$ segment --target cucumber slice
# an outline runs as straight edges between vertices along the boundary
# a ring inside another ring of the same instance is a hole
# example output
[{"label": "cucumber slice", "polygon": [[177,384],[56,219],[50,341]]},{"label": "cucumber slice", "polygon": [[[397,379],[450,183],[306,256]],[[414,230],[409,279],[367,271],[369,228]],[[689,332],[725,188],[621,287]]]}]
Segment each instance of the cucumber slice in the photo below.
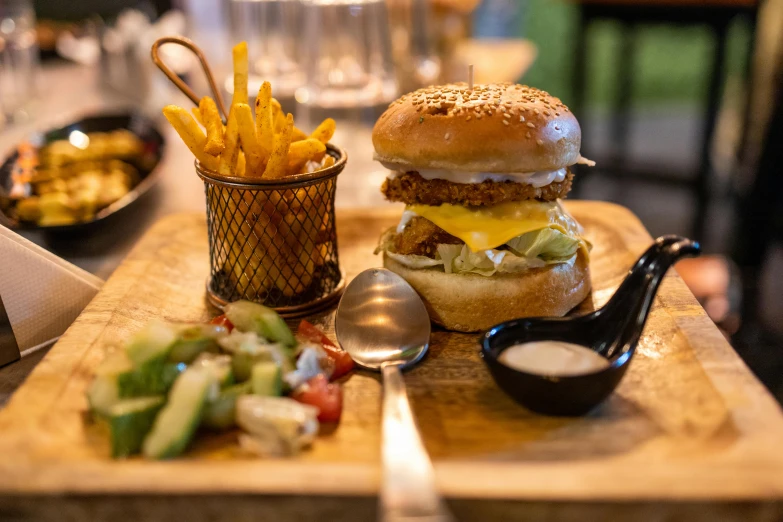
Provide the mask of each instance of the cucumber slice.
[{"label": "cucumber slice", "polygon": [[149,458],[160,459],[173,458],[182,453],[191,441],[200,421],[203,410],[208,397],[217,385],[213,372],[203,368],[189,368],[178,377],[174,384],[170,393],[168,402],[156,418],[152,428],[144,440],[142,449],[145,456]]},{"label": "cucumber slice", "polygon": [[149,323],[146,327],[135,334],[126,345],[125,350],[128,356],[135,366],[141,366],[146,362],[153,359],[161,359],[166,357],[171,347],[177,339],[177,332],[175,328],[169,325],[159,321],[154,321]]},{"label": "cucumber slice", "polygon": [[282,395],[282,372],[280,367],[274,362],[259,362],[254,365],[252,369],[251,379],[252,391],[253,395],[274,396],[278,396]]},{"label": "cucumber slice", "polygon": [[87,392],[88,401],[91,409],[98,413],[106,414],[110,406],[124,398],[139,397],[146,397],[166,394],[184,367],[167,363],[162,359],[158,358],[147,361],[136,369],[127,355],[123,350],[108,355],[96,370],[96,375]]},{"label": "cucumber slice", "polygon": [[291,350],[279,343],[267,343],[260,340],[258,334],[251,332],[244,333],[235,329],[230,335],[223,338],[219,342],[221,347],[227,352],[233,354],[232,367],[235,378],[238,382],[242,382],[250,378],[253,365],[263,361],[275,361],[285,372],[294,370],[294,364]]},{"label": "cucumber slice", "polygon": [[174,364],[168,363],[161,359],[155,359],[147,362],[130,372],[117,374],[120,398],[160,395],[167,393],[184,367]]},{"label": "cucumber slice", "polygon": [[245,351],[234,354],[232,358],[232,368],[233,374],[237,382],[244,382],[250,379],[252,374],[252,370],[255,365],[262,362],[266,362],[275,364],[271,354],[266,351],[259,350],[258,352],[252,353]]},{"label": "cucumber slice", "polygon": [[125,457],[139,452],[145,437],[150,430],[157,415],[165,403],[165,399],[162,395],[154,397],[144,397],[121,400],[109,407],[105,414],[101,416],[103,422],[107,423],[110,433],[112,457],[117,458]]},{"label": "cucumber slice", "polygon": [[290,348],[296,345],[295,337],[283,319],[273,310],[264,306],[248,301],[237,301],[227,304],[224,308],[225,315],[237,329],[243,332],[254,332],[271,342],[279,342]]},{"label": "cucumber slice", "polygon": [[231,428],[236,425],[235,413],[236,407],[236,401],[239,396],[252,393],[251,383],[249,381],[228,387],[222,390],[216,399],[207,403],[205,407],[201,422],[203,426],[215,430],[223,430]]},{"label": "cucumber slice", "polygon": [[193,367],[199,367],[207,369],[213,372],[221,388],[228,386],[234,383],[234,378],[232,370],[232,356],[225,354],[201,353],[192,364]]},{"label": "cucumber slice", "polygon": [[104,374],[106,375],[97,375],[92,382],[87,392],[87,399],[91,410],[96,413],[101,414],[107,412],[111,406],[120,400],[120,396],[118,382],[116,375]]},{"label": "cucumber slice", "polygon": [[218,339],[228,334],[227,328],[217,325],[200,325],[177,325],[179,332],[176,340],[169,351],[168,358],[168,362],[191,364],[202,352],[212,352],[217,353],[220,351],[217,342]]}]

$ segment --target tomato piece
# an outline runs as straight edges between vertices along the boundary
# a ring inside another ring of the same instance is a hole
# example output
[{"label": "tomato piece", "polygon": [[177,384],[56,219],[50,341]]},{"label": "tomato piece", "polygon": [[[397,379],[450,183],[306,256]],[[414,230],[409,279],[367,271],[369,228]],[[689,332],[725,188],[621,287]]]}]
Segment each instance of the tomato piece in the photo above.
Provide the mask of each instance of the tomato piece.
[{"label": "tomato piece", "polygon": [[334,369],[331,375],[331,379],[333,380],[337,379],[350,372],[356,366],[353,360],[347,352],[339,348],[327,346],[323,346],[324,351],[326,352],[330,359],[334,360]]},{"label": "tomato piece", "polygon": [[334,363],[334,370],[331,375],[332,380],[336,379],[348,373],[354,368],[355,364],[349,354],[337,346],[317,327],[306,320],[302,320],[299,325],[297,332],[297,337],[302,341],[315,343],[321,345],[325,352]]},{"label": "tomato piece", "polygon": [[299,325],[296,336],[305,341],[311,342],[325,346],[336,347],[336,345],[316,326],[306,320],[302,320]]},{"label": "tomato piece", "polygon": [[321,422],[335,422],[339,421],[342,412],[343,396],[342,388],[339,384],[329,383],[328,379],[321,373],[300,386],[292,393],[291,397],[299,402],[317,407],[319,410],[318,420]]},{"label": "tomato piece", "polygon": [[210,322],[210,324],[221,326],[225,326],[229,332],[229,333],[233,330],[234,326],[224,313],[213,318]]}]

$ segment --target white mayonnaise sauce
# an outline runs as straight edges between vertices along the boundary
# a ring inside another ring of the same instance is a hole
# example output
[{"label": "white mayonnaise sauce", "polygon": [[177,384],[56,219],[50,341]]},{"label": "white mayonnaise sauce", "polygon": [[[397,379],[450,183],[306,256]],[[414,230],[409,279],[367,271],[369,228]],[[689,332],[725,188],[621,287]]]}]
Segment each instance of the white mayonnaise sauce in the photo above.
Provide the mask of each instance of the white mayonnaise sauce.
[{"label": "white mayonnaise sauce", "polygon": [[499,362],[511,368],[529,373],[550,376],[572,376],[588,374],[609,368],[609,361],[598,353],[586,347],[571,343],[556,341],[538,341],[514,345],[502,351],[498,358]]},{"label": "white mayonnaise sauce", "polygon": [[[488,180],[497,182],[506,181],[511,181],[537,187],[545,187],[551,183],[559,183],[565,179],[567,172],[567,168],[537,172],[473,172],[458,170],[434,169],[415,169],[423,179],[440,179],[454,183],[464,183],[469,184],[480,183]],[[383,166],[392,171],[388,176],[392,178],[401,174],[400,166],[393,163],[381,162]]]},{"label": "white mayonnaise sauce", "polygon": [[410,210],[405,210],[402,215],[401,219],[397,227],[396,232],[397,234],[401,234],[404,230],[407,225],[413,217],[417,216],[417,214]]}]

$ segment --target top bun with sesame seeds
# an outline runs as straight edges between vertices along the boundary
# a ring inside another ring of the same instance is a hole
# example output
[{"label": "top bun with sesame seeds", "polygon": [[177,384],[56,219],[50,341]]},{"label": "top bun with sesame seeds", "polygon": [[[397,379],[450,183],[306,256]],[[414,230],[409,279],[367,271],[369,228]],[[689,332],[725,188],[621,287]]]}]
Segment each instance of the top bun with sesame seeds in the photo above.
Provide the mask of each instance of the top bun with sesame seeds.
[{"label": "top bun with sesame seeds", "polygon": [[577,163],[580,157],[581,131],[578,121],[560,100],[536,88],[508,83],[477,85],[471,90],[465,82],[421,89],[405,95],[391,104],[375,124],[372,135],[376,160],[404,171],[420,169],[445,169],[470,172],[519,173],[557,170]]}]

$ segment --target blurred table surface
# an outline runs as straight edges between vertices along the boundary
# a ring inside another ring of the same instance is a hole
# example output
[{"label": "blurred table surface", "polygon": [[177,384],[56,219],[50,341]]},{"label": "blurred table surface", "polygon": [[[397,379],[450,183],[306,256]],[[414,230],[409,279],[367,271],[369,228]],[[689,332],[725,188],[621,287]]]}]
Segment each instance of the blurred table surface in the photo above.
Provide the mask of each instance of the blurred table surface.
[{"label": "blurred table surface", "polygon": [[[203,210],[205,205],[203,184],[196,174],[191,153],[167,123],[163,119],[159,127],[166,140],[166,150],[159,166],[160,174],[157,185],[108,226],[102,226],[85,237],[49,238],[38,232],[23,232],[25,237],[80,267],[104,279],[110,275],[146,230],[161,217],[178,212]],[[121,96],[100,88],[97,69],[68,63],[48,64],[42,68],[40,81],[41,93],[28,122],[8,126],[0,132],[1,150],[4,158],[17,143],[35,130],[44,130],[64,124],[87,115],[102,112],[116,112],[132,108],[132,104]],[[371,127],[356,123],[338,122],[338,129],[333,141],[348,150],[349,159],[347,167],[339,177],[336,206],[341,207],[376,207],[389,204],[378,191],[387,171],[372,160]],[[190,102],[183,98],[171,101],[190,108]]]}]

